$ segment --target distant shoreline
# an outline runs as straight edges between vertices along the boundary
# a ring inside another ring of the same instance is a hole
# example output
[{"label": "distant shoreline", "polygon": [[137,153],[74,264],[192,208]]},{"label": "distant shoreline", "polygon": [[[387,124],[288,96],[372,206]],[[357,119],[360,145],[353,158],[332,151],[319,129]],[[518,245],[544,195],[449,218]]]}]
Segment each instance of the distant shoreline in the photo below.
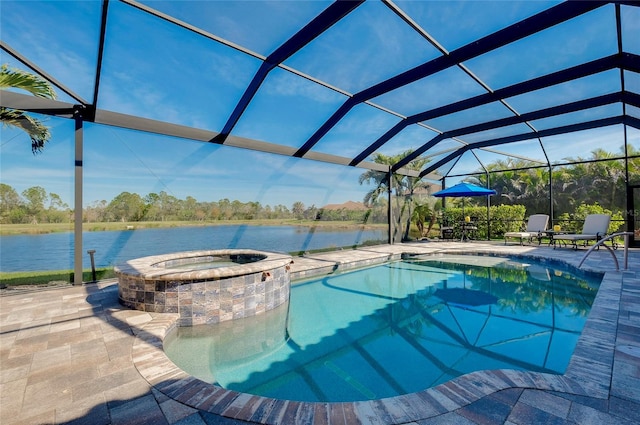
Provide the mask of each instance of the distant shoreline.
[{"label": "distant shoreline", "polygon": [[[302,220],[262,219],[249,221],[237,220],[211,221],[163,221],[123,222],[105,222],[83,223],[83,232],[102,231],[119,231],[158,228],[189,227],[202,227],[232,225],[265,226],[287,226],[316,227],[328,229],[371,229],[386,228],[386,224],[365,224],[352,221],[324,221]],[[1,224],[0,229],[0,236],[23,235],[34,235],[41,234],[73,232],[73,223],[41,223],[39,224]]]}]

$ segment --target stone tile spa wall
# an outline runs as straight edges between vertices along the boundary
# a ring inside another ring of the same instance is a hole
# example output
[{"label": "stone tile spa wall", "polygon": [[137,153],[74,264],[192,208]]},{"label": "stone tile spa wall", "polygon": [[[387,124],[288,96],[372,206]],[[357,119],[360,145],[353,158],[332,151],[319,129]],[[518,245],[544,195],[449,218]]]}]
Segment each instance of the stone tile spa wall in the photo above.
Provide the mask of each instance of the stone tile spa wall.
[{"label": "stone tile spa wall", "polygon": [[[194,251],[140,258],[115,267],[118,283],[119,302],[124,306],[141,311],[179,314],[178,326],[188,326],[215,323],[257,315],[275,308],[288,301],[290,288],[290,269],[291,257],[286,255],[246,250],[218,250],[214,251]],[[239,256],[252,257],[258,261],[201,269],[189,268],[188,264],[194,264],[210,261],[214,258]]]}]

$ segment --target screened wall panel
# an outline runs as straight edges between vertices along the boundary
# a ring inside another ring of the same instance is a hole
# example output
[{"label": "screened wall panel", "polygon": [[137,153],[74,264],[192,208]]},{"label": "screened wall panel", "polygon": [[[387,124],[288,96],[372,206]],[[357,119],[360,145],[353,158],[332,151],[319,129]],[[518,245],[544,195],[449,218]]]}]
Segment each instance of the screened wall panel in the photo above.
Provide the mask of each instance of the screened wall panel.
[{"label": "screened wall panel", "polygon": [[483,88],[457,67],[451,67],[437,74],[422,79],[375,98],[374,102],[407,116],[416,114],[486,92]]},{"label": "screened wall panel", "polygon": [[466,151],[463,155],[462,154],[450,170],[448,174],[459,175],[480,172],[484,171],[482,163],[478,159],[476,154],[476,150]]},{"label": "screened wall panel", "polygon": [[[101,13],[101,2],[74,1],[66,2],[43,1],[27,2],[10,0],[2,3],[2,14],[5,18],[0,18],[1,40],[16,50],[26,55],[32,63],[69,88],[85,101],[91,102],[93,97],[94,73],[96,68],[99,45],[99,37]],[[2,51],[0,56],[3,64],[11,58]],[[64,93],[58,90],[59,99],[69,99]]]},{"label": "screened wall panel", "polygon": [[485,149],[476,149],[474,152],[482,163],[489,168],[494,169],[499,169],[518,168],[524,166],[529,166],[546,165],[546,160],[540,144],[535,140],[531,140],[522,142],[507,144]]},{"label": "screened wall panel", "polygon": [[34,117],[41,119],[48,124],[52,138],[46,144],[41,153],[33,154],[31,150],[31,142],[26,133],[6,126],[1,126],[2,144],[2,153],[0,160],[2,167],[2,183],[10,185],[19,193],[31,187],[40,186],[44,188],[47,193],[55,192],[68,207],[73,209],[74,143],[73,132],[74,126],[72,121],[35,114]]},{"label": "screened wall panel", "polygon": [[[242,149],[198,142],[95,125],[86,130],[85,170],[85,192],[90,193],[104,193],[107,200],[124,191],[135,192],[143,196],[148,193],[164,191],[180,198],[191,196],[199,200],[211,201],[225,198],[269,204],[276,202],[290,207],[297,200],[307,205],[315,204],[319,207],[327,203],[336,203],[336,193],[358,202],[362,200],[369,188],[358,183],[358,179],[363,170],[258,152],[246,152]],[[117,151],[122,159],[117,162],[109,162],[108,157]],[[113,186],[112,190],[108,192],[100,185]],[[86,202],[99,201],[88,196]]]},{"label": "screened wall panel", "polygon": [[621,229],[623,216],[619,212],[625,210],[626,191],[624,181],[624,162],[619,160],[557,166],[553,168],[554,214],[558,217],[564,214],[569,217],[576,212],[581,205],[598,205],[608,211],[612,212],[612,219]]},{"label": "screened wall panel", "polygon": [[469,143],[481,142],[493,140],[515,135],[532,133],[533,137],[532,129],[524,123],[491,129],[461,136],[461,139]]},{"label": "screened wall panel", "polygon": [[409,150],[414,150],[439,134],[421,125],[410,125],[405,128],[375,152],[389,156],[398,155]]},{"label": "screened wall panel", "polygon": [[[74,193],[74,121],[35,114],[32,117],[44,120],[50,128],[51,138],[39,154],[31,154],[31,141],[25,132],[4,126],[0,127],[1,152],[0,159],[0,168],[2,176],[0,187],[0,218],[5,231],[14,225],[28,231],[4,234],[1,240],[2,254],[0,258],[0,271],[5,272],[20,272],[28,270],[71,270],[74,266],[72,256]],[[65,229],[61,232],[49,233],[52,229]],[[46,240],[39,236],[43,234],[51,235]]]},{"label": "screened wall panel", "polygon": [[[207,128],[220,131],[253,75],[260,65],[260,61],[219,43],[183,29],[125,4],[117,2],[111,6],[107,29],[109,36],[105,45],[100,101],[97,106],[109,110],[199,128]],[[139,31],[153,33],[154,37],[131,38],[126,29],[136,27]]]},{"label": "screened wall panel", "polygon": [[230,1],[190,1],[187,8],[183,2],[163,1],[145,1],[141,3],[178,19],[266,57],[332,3],[329,1],[319,0],[311,2],[303,2],[292,8],[285,2],[270,2],[254,1],[250,2],[250,7],[239,8]]},{"label": "screened wall panel", "polygon": [[534,111],[564,104],[570,101],[574,101],[616,92],[620,90],[620,71],[614,69],[549,87],[508,98],[507,102],[515,108],[518,112],[523,113]]},{"label": "screened wall panel", "polygon": [[[632,147],[635,151],[636,155],[640,154],[640,130],[632,127],[627,127],[627,132],[628,146]],[[636,113],[638,118],[640,118],[640,110],[636,108]],[[634,171],[640,172],[640,168]]]},{"label": "screened wall panel", "polygon": [[[101,247],[96,255],[101,266],[111,265],[137,254],[131,250],[151,249],[158,254],[176,251],[175,243],[160,244],[155,233],[153,222],[172,221],[187,221],[198,229],[191,241],[182,243],[181,250],[228,248],[248,248],[295,253],[329,248],[350,247],[368,243],[386,243],[388,235],[385,193],[376,201],[383,204],[365,206],[364,199],[379,186],[376,180],[358,182],[365,170],[258,152],[248,153],[242,149],[160,136],[94,125],[86,129],[85,158],[85,207],[92,227],[100,231],[101,221],[123,221],[122,230],[136,230],[125,234],[109,247]],[[253,222],[275,226],[273,236],[267,239],[260,235],[272,228],[268,226],[254,231],[246,227]],[[351,229],[337,228],[323,223],[350,220],[355,222]],[[123,160],[116,164],[108,162],[107,157],[116,151]],[[307,224],[299,227],[283,225],[296,220],[306,220]],[[289,232],[294,236],[285,242],[281,237]],[[98,193],[105,197],[95,198]]]},{"label": "screened wall panel", "polygon": [[[502,102],[493,102],[488,104],[483,105],[463,110],[425,121],[426,124],[444,132],[456,130],[489,121],[492,121],[513,116],[513,112],[508,109]],[[468,132],[458,135],[468,134]]]},{"label": "screened wall panel", "polygon": [[616,34],[606,30],[615,25],[614,6],[608,5],[545,30],[541,32],[466,62],[471,70],[494,89],[501,88],[586,62],[617,53]]},{"label": "screened wall panel", "polygon": [[[549,177],[549,170],[545,167],[525,170],[506,170],[499,172],[494,172],[489,175],[490,187],[497,191],[496,195],[491,196],[491,205],[523,205],[525,208],[525,218],[533,214],[550,214]],[[478,178],[480,182],[486,184],[486,176],[480,175]]]},{"label": "screened wall panel", "polygon": [[405,25],[402,20],[393,13],[381,2],[366,2],[285,62],[285,64],[352,93],[359,91],[422,63],[439,55],[437,50],[424,41],[417,33]]},{"label": "screened wall panel", "polygon": [[640,32],[640,8],[623,5],[621,7],[622,44],[623,50],[626,52],[633,53],[637,55],[640,54],[640,40],[638,36]]},{"label": "screened wall panel", "polygon": [[575,112],[532,121],[532,125],[538,130],[542,130],[580,123],[583,122],[618,116],[622,115],[622,104],[617,103],[607,105]]},{"label": "screened wall panel", "polygon": [[629,71],[624,71],[625,86],[625,90],[633,92],[637,94],[640,93],[640,73]]},{"label": "screened wall panel", "polygon": [[542,138],[543,145],[552,163],[559,163],[593,159],[593,152],[602,149],[617,156],[623,154],[624,137],[622,126],[610,126],[592,130],[577,132],[555,136]]},{"label": "screened wall panel", "polygon": [[253,139],[261,139],[288,146],[297,147],[303,144],[312,134],[314,129],[318,127],[346,100],[345,96],[335,91],[307,80],[282,69],[276,68],[270,72],[250,104],[244,112],[233,131],[236,135]]},{"label": "screened wall panel", "polygon": [[[524,19],[558,3],[554,1],[517,2],[489,1],[477,2],[455,1],[421,1],[402,0],[394,2],[404,10],[423,28],[444,46],[447,50],[452,51],[499,30],[516,21]],[[487,14],[486,11],[499,9],[501,13],[493,13]]]},{"label": "screened wall panel", "polygon": [[324,153],[330,153],[350,158],[354,157],[376,140],[391,127],[401,120],[400,118],[372,106],[365,104],[360,104],[355,107],[315,146],[313,150]]}]

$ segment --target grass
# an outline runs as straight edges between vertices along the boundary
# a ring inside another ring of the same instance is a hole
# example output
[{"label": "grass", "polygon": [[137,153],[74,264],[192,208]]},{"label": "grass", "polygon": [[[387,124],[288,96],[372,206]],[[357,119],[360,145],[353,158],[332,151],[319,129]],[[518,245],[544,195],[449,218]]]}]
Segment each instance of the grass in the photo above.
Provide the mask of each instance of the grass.
[{"label": "grass", "polygon": [[[20,286],[54,286],[64,284],[71,284],[74,280],[74,272],[71,270],[62,270],[58,271],[37,271],[15,272],[0,272],[0,287],[11,286],[11,287]],[[96,280],[115,278],[115,274],[112,268],[96,268]],[[92,282],[93,278],[91,270],[83,270],[83,282]]]},{"label": "grass", "polygon": [[[117,231],[141,229],[156,228],[189,227],[198,227],[228,225],[274,226],[281,225],[300,226],[333,229],[374,228],[383,227],[387,224],[364,224],[353,221],[322,221],[287,219],[262,219],[258,220],[234,220],[212,221],[167,221],[163,222],[155,221],[127,222],[107,222],[83,223],[83,232],[100,231]],[[39,234],[73,232],[73,223],[40,223],[38,224],[1,224],[0,229],[0,235]]]}]

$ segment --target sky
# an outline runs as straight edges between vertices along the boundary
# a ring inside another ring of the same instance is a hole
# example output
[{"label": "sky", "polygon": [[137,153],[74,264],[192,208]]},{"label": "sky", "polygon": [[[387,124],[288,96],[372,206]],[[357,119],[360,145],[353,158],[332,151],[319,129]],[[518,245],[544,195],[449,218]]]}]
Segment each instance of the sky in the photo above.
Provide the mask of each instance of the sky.
[{"label": "sky", "polygon": [[[234,48],[172,25],[124,3],[112,1],[110,7],[97,108],[219,132],[260,65],[259,58],[267,56],[330,4],[325,1],[151,1],[142,3],[239,46]],[[181,199],[191,196],[201,201],[233,200],[291,207],[296,201],[315,206],[361,200],[371,187],[357,183],[364,170],[149,134],[88,123],[84,127],[84,205],[112,199],[124,190],[144,195],[164,191]],[[318,85],[279,67],[270,72],[231,134],[297,149],[354,93],[442,55],[379,1],[368,1],[285,61],[284,65],[318,79],[337,90]],[[93,99],[101,5],[99,1],[1,1],[0,6],[0,37],[9,45],[87,102]],[[616,53],[614,6],[607,5],[566,23],[468,61],[464,64],[493,90]],[[312,151],[353,158],[400,120],[399,116],[408,116],[487,92],[456,66],[370,100],[395,115],[368,104],[357,105],[313,147]],[[394,2],[449,52],[558,3],[546,1],[398,1]],[[37,185],[73,204],[74,124],[69,120],[40,116],[51,128],[52,138],[42,154],[31,155],[29,138],[19,130],[3,127],[0,134],[0,180],[19,191]],[[443,131],[514,115],[505,105],[498,102],[407,127],[377,151],[389,156],[419,147]],[[619,72],[614,70],[505,100],[519,113],[620,90]],[[552,137],[542,141],[552,161],[587,155],[596,147],[619,153],[622,142],[622,126]],[[505,157],[503,152],[544,162],[544,153],[537,138],[526,142],[500,146],[477,154],[485,164]],[[623,50],[640,55],[640,13],[637,7],[622,6]],[[539,129],[622,114],[620,104],[531,123]],[[519,125],[461,137],[465,143],[529,132],[527,126]],[[481,166],[475,156],[467,153],[449,173],[475,172]],[[461,142],[447,139],[427,154],[437,160]],[[639,74],[625,72],[626,90],[640,92]],[[0,50],[0,62],[24,69],[17,59]],[[640,148],[639,132],[630,128],[627,135],[632,145]],[[58,100],[74,102],[69,95],[58,89]],[[626,111],[640,118],[637,108]]]}]

